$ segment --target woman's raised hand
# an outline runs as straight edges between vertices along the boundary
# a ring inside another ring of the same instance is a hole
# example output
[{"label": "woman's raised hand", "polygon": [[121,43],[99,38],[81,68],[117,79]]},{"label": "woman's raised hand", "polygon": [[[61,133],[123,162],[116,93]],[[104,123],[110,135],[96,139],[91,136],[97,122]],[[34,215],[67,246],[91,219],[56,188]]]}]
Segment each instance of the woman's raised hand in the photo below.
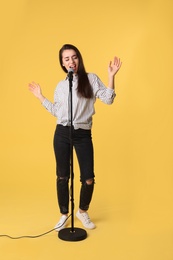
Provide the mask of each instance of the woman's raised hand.
[{"label": "woman's raised hand", "polygon": [[121,66],[122,62],[119,60],[121,59],[115,56],[112,62],[111,60],[108,67],[108,70],[109,76],[113,76],[117,73]]},{"label": "woman's raised hand", "polygon": [[36,97],[37,97],[42,103],[45,98],[42,94],[41,88],[40,85],[34,82],[33,82],[28,85],[29,89],[29,91],[31,91],[35,96]]}]

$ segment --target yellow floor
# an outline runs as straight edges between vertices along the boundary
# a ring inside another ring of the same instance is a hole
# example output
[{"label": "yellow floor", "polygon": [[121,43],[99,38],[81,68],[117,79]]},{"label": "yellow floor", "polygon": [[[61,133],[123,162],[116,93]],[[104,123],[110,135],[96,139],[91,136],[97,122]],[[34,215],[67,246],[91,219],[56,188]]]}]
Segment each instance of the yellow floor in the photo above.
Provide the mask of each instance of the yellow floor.
[{"label": "yellow floor", "polygon": [[[1,259],[8,260],[28,260],[32,259],[43,260],[60,258],[67,259],[71,258],[77,260],[80,258],[87,259],[96,257],[101,260],[109,259],[136,260],[156,259],[159,260],[173,260],[173,246],[172,248],[173,237],[172,233],[173,227],[171,213],[168,208],[166,212],[155,205],[152,210],[148,211],[144,209],[141,211],[126,200],[127,204],[120,204],[118,198],[114,197],[108,197],[105,192],[101,192],[101,187],[96,187],[94,196],[91,208],[89,212],[92,219],[96,224],[97,228],[94,230],[87,230],[87,238],[82,241],[74,242],[64,241],[60,239],[55,231],[38,238],[25,238],[17,240],[13,240],[5,237],[0,237],[0,253]],[[38,235],[52,229],[57,221],[59,216],[57,208],[55,195],[54,193],[46,195],[38,190],[38,193],[32,193],[32,199],[25,195],[22,198],[14,195],[12,199],[5,194],[7,198],[1,201],[0,234],[7,234],[13,236],[34,235]],[[74,226],[79,228],[83,228],[80,222],[75,217]],[[71,227],[71,220],[70,218],[68,227]],[[112,189],[113,185],[109,184],[109,188]]]}]

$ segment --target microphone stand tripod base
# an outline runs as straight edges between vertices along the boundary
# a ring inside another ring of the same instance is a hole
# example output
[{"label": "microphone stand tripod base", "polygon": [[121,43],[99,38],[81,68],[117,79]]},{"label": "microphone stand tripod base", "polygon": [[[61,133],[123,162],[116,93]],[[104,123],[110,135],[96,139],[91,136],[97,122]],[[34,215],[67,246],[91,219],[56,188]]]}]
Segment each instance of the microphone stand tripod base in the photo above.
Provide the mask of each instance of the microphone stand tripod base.
[{"label": "microphone stand tripod base", "polygon": [[87,233],[84,229],[78,228],[73,228],[73,231],[72,228],[67,228],[60,230],[58,233],[58,237],[63,240],[68,241],[79,241],[83,240],[87,237]]}]

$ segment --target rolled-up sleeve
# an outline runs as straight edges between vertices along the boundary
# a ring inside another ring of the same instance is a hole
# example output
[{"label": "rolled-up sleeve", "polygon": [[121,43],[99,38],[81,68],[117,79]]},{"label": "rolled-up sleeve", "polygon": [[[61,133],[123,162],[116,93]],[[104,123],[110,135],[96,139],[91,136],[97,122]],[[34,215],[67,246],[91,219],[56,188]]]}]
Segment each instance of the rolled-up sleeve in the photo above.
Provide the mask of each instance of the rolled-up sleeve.
[{"label": "rolled-up sleeve", "polygon": [[92,73],[90,78],[91,82],[92,87],[93,85],[94,96],[99,99],[104,103],[110,105],[108,104],[112,104],[116,95],[114,89],[109,88],[104,85],[102,81],[101,81],[97,75],[93,74]]},{"label": "rolled-up sleeve", "polygon": [[44,100],[42,103],[42,104],[53,116],[57,117],[58,111],[58,97],[57,92],[55,89],[54,99],[54,103],[53,103],[46,98]]},{"label": "rolled-up sleeve", "polygon": [[43,102],[42,103],[43,106],[54,116],[56,116],[56,109],[55,104],[52,103],[52,102],[45,98]]}]

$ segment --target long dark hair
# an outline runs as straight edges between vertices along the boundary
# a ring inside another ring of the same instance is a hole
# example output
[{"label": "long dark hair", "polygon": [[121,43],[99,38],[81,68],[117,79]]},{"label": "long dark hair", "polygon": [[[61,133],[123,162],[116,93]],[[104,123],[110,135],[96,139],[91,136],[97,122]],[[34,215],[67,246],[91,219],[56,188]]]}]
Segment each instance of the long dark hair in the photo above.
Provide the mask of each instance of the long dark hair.
[{"label": "long dark hair", "polygon": [[77,73],[78,75],[78,95],[87,98],[92,98],[93,96],[93,92],[88,78],[87,73],[85,69],[81,53],[80,52],[76,47],[70,44],[66,44],[62,46],[62,47],[59,51],[59,60],[61,67],[66,73],[68,72],[66,68],[63,65],[62,58],[62,54],[64,50],[68,50],[71,49],[75,51],[77,56],[79,60],[79,65]]}]

